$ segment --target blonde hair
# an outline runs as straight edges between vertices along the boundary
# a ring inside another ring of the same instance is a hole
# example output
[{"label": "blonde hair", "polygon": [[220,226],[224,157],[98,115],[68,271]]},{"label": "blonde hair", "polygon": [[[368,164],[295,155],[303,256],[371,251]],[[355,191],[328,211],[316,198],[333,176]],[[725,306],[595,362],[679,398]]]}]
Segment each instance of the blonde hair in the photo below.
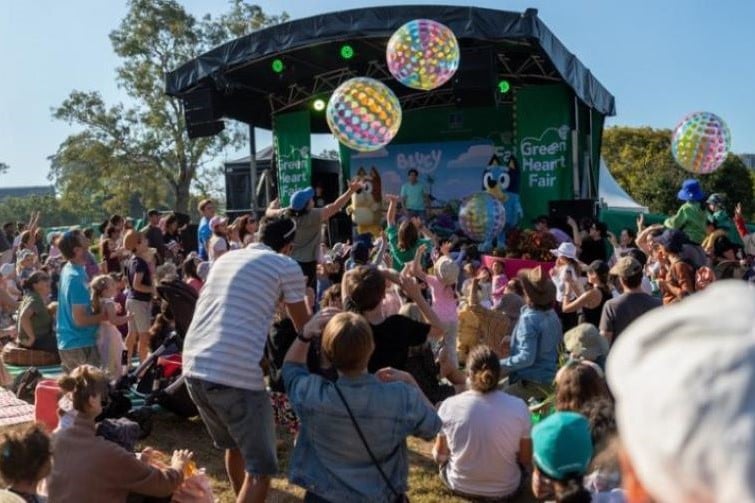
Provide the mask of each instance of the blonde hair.
[{"label": "blonde hair", "polygon": [[102,305],[101,299],[104,292],[114,281],[108,274],[102,274],[94,277],[90,283],[91,293],[91,300],[93,313],[97,314],[101,313]]},{"label": "blonde hair", "polygon": [[107,380],[104,373],[99,369],[90,365],[81,365],[72,371],[70,375],[61,377],[58,381],[59,387],[65,392],[71,393],[71,397],[74,409],[80,412],[87,413],[90,398],[104,395],[107,391]]},{"label": "blonde hair", "polygon": [[324,354],[338,371],[356,371],[364,369],[374,349],[372,330],[365,318],[358,314],[350,312],[344,312],[336,315],[328,322],[323,331],[321,345]]}]

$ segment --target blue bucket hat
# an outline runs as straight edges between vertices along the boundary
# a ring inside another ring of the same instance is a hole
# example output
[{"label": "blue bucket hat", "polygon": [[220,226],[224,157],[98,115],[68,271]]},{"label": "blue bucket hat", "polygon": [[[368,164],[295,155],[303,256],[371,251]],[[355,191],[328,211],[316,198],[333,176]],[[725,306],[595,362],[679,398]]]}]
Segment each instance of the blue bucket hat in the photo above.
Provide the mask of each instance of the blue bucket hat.
[{"label": "blue bucket hat", "polygon": [[677,199],[684,201],[702,201],[704,198],[704,194],[702,189],[699,183],[696,179],[686,179],[683,183],[681,188],[677,195]]},{"label": "blue bucket hat", "polygon": [[593,449],[589,424],[585,417],[575,412],[556,412],[539,423],[533,428],[532,435],[534,450],[534,459],[537,466],[546,476],[555,480],[564,480],[572,474],[585,474],[593,455]]},{"label": "blue bucket hat", "polygon": [[306,208],[309,201],[313,199],[315,193],[313,187],[307,187],[306,189],[302,189],[295,192],[291,195],[290,200],[290,208],[296,211],[301,211]]}]

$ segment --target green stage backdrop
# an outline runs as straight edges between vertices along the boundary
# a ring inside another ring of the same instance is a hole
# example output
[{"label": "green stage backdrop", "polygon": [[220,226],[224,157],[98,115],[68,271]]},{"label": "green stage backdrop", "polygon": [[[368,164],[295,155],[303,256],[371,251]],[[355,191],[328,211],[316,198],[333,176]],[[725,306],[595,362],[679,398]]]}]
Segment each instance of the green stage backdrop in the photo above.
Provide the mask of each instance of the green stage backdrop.
[{"label": "green stage backdrop", "polygon": [[549,200],[573,199],[573,171],[571,143],[570,93],[566,87],[561,85],[526,87],[518,90],[515,97],[516,109],[516,131],[517,155],[521,168],[520,194],[526,222],[540,214],[547,214]]},{"label": "green stage backdrop", "polygon": [[310,114],[308,110],[276,115],[274,123],[274,140],[276,148],[276,154],[278,173],[278,191],[281,207],[288,207],[291,194],[297,190],[310,186],[311,182],[310,129]]}]

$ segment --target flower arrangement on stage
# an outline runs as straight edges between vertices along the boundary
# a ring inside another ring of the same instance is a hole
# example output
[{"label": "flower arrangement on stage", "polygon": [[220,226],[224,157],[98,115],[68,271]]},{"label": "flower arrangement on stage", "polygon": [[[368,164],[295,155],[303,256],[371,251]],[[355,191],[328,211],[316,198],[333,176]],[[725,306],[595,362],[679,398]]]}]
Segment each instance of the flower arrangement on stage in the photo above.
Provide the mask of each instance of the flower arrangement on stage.
[{"label": "flower arrangement on stage", "polygon": [[541,232],[529,229],[512,229],[507,236],[507,244],[506,255],[510,257],[514,257],[545,262],[553,261],[555,259],[549,251],[558,247],[558,244],[554,236],[548,232]]}]

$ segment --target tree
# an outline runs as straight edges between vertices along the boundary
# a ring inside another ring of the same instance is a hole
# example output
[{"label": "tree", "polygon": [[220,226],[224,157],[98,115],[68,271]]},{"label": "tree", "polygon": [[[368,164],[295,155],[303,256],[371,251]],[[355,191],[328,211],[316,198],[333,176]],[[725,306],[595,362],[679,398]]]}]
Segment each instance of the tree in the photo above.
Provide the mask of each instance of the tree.
[{"label": "tree", "polygon": [[59,201],[52,195],[33,195],[22,197],[10,197],[0,200],[0,222],[19,221],[25,221],[29,219],[33,212],[40,211],[40,225],[43,227],[50,227],[61,226],[91,222],[92,220],[83,219],[79,216],[62,210]]},{"label": "tree", "polygon": [[6,163],[0,162],[0,174],[4,174],[5,173],[9,170],[9,166]]},{"label": "tree", "polygon": [[698,178],[706,194],[717,192],[727,195],[727,204],[730,213],[738,200],[743,203],[745,214],[752,214],[755,209],[753,201],[753,179],[742,162],[737,156],[730,154],[719,169],[712,174],[695,176],[678,166],[671,152],[671,130],[665,129],[614,127],[604,130],[602,154],[612,174],[626,191],[640,203],[659,213],[673,213],[680,204],[676,196],[683,180],[689,178]]},{"label": "tree", "polygon": [[288,15],[267,16],[259,6],[247,4],[242,0],[233,0],[228,12],[216,18],[207,14],[198,20],[174,0],[128,0],[129,10],[118,28],[110,34],[111,46],[124,63],[117,69],[116,80],[132,101],[129,105],[119,104],[108,107],[98,92],[74,90],[62,104],[53,111],[53,117],[83,127],[83,131],[68,137],[52,158],[50,175],[61,192],[63,205],[100,204],[110,212],[125,208],[129,199],[138,193],[143,206],[171,206],[182,212],[187,211],[192,185],[219,153],[227,146],[244,140],[246,132],[234,126],[213,137],[190,140],[186,133],[182,101],[164,94],[165,74],[213,47],[266,26],[287,20]]}]

